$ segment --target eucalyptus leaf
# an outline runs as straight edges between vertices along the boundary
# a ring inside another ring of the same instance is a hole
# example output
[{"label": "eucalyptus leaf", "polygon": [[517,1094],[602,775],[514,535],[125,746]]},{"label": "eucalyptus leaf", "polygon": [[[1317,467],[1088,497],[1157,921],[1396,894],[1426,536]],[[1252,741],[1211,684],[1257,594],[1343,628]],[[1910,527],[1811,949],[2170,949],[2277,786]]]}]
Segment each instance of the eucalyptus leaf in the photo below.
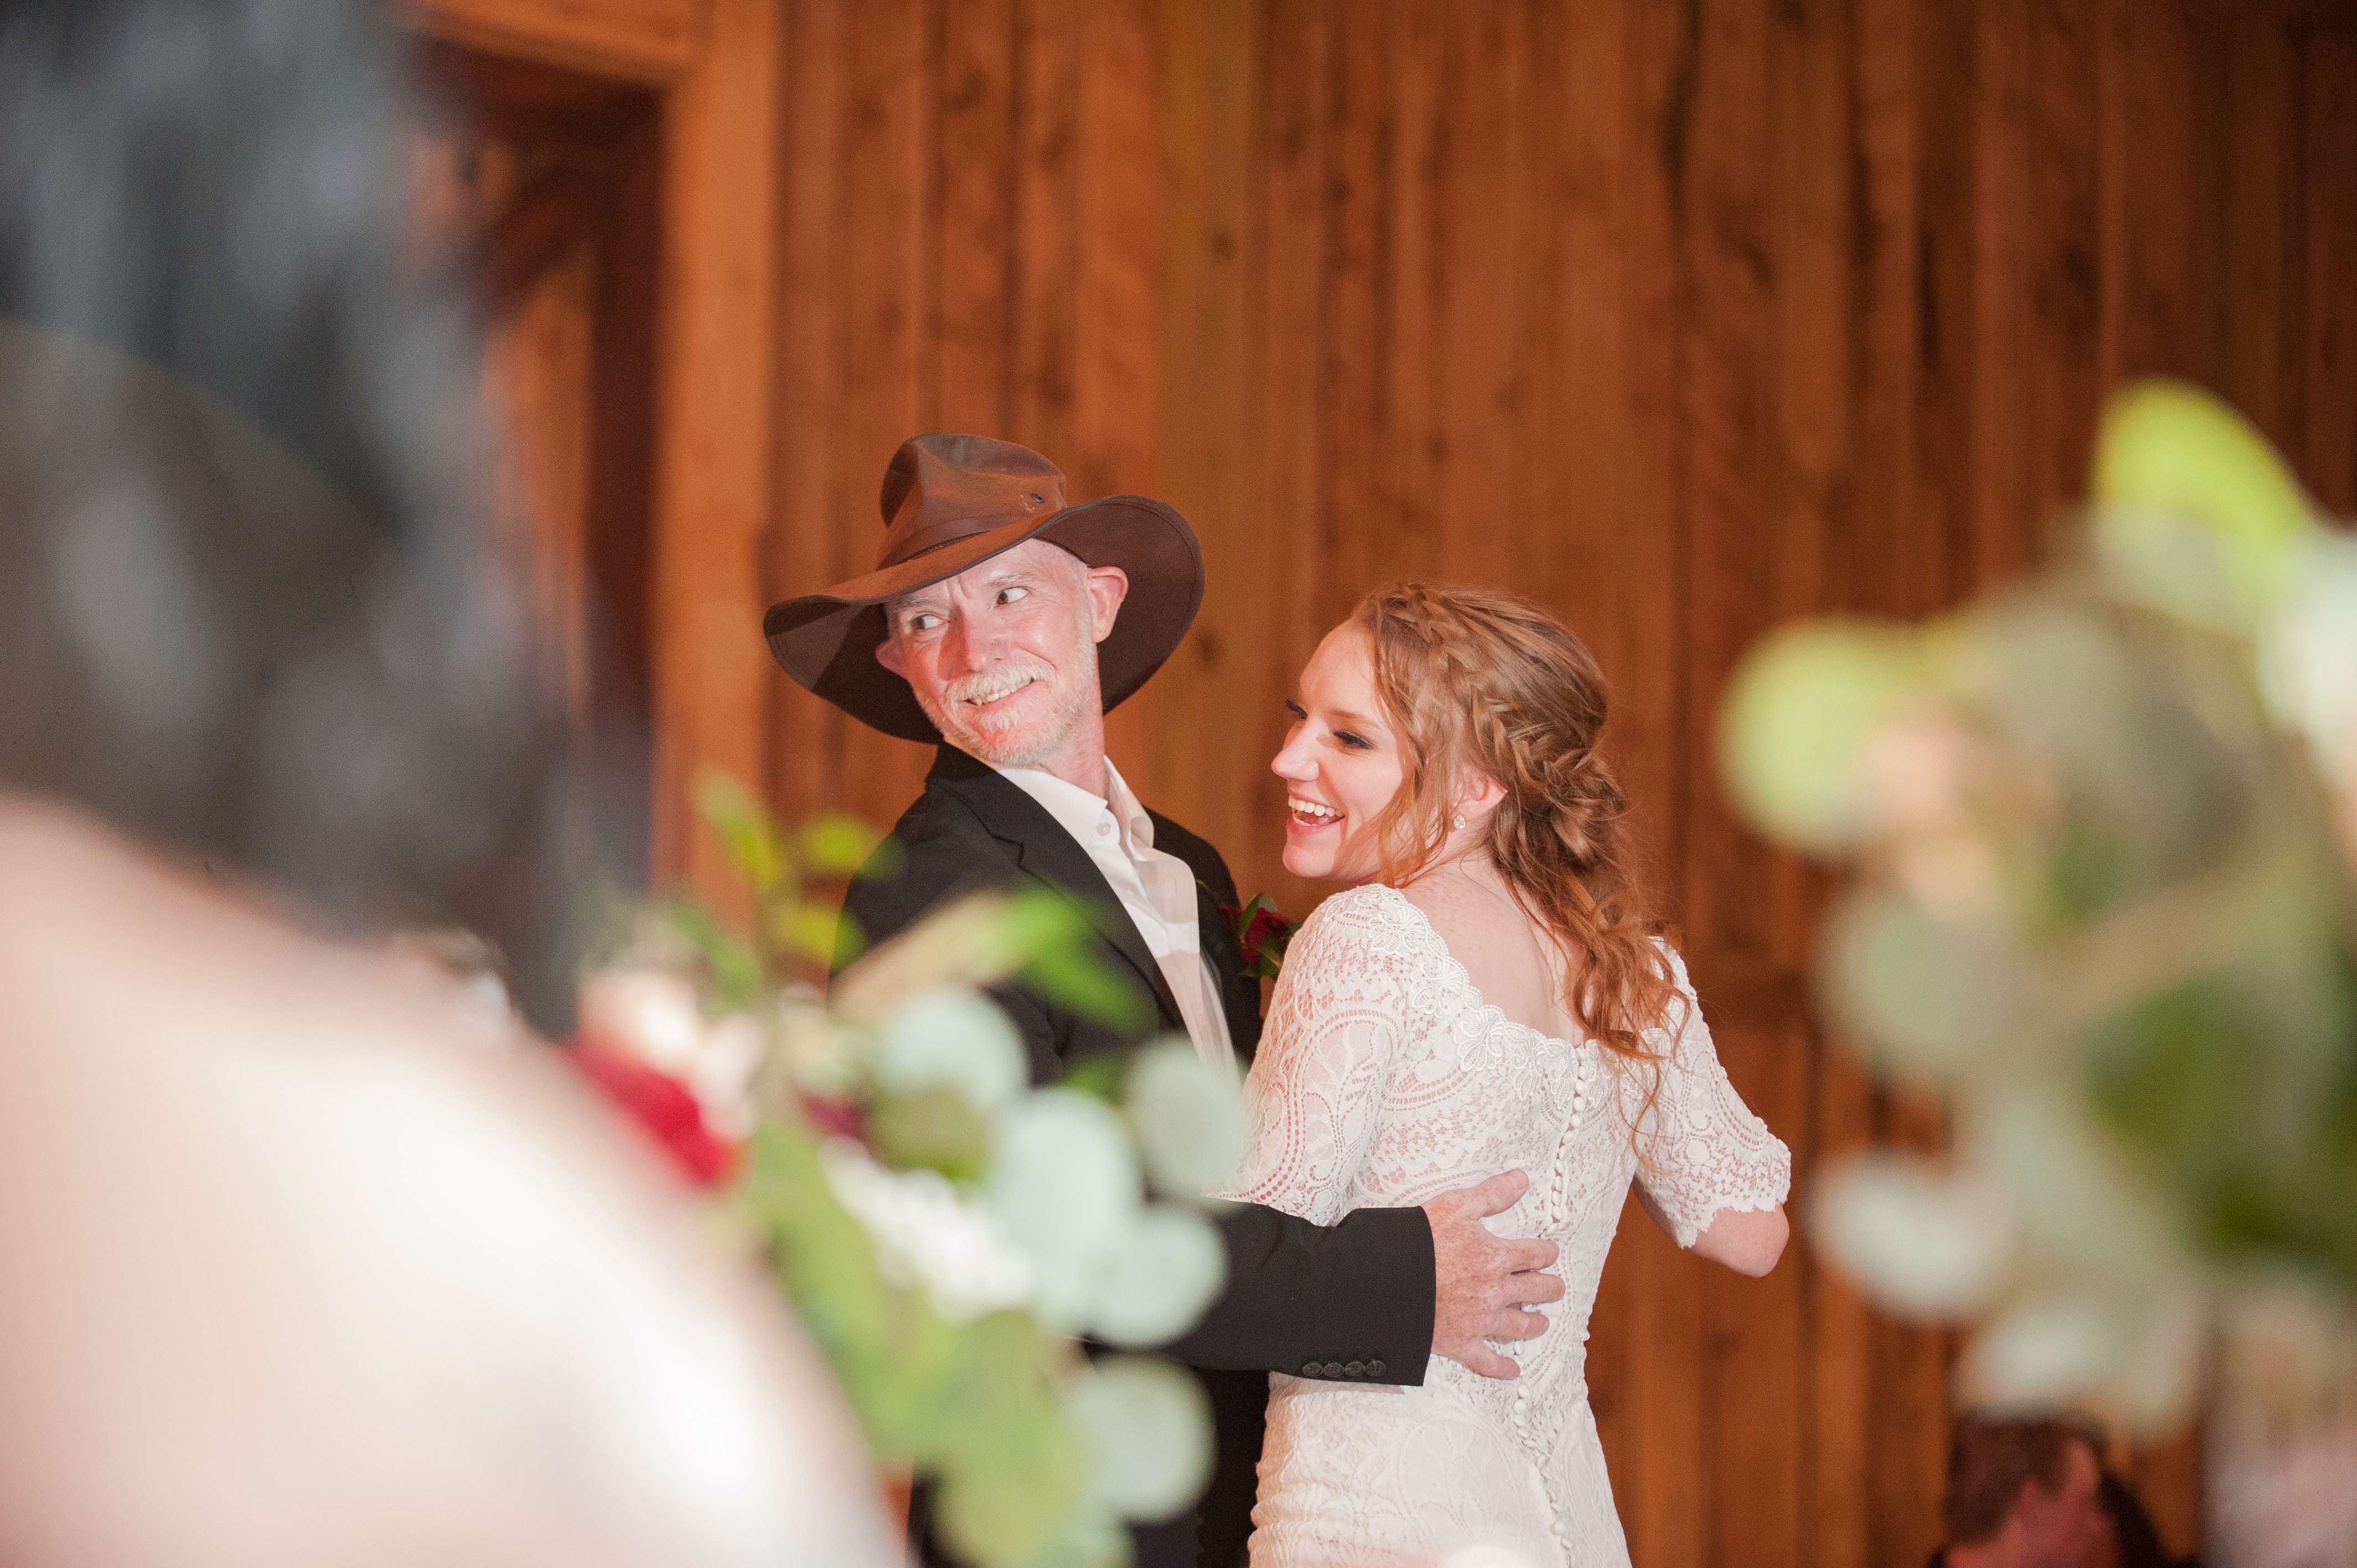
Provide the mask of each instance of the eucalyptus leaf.
[{"label": "eucalyptus leaf", "polygon": [[1838,1024],[1877,1067],[1899,1079],[1921,1085],[1945,1086],[2005,1069],[2008,1061],[2039,1048],[2035,1031],[2037,983],[2029,954],[1987,925],[1942,919],[1908,898],[1883,888],[1857,891],[1843,902],[1826,929],[1820,962],[1821,987]]},{"label": "eucalyptus leaf", "polygon": [[1128,1356],[1102,1358],[1069,1386],[1064,1403],[1083,1440],[1090,1462],[1089,1484],[1092,1493],[1125,1520],[1153,1521],[1173,1517],[1198,1498],[1210,1477],[1211,1457],[1211,1411],[1200,1383],[1172,1364],[1157,1359]]},{"label": "eucalyptus leaf", "polygon": [[1752,650],[1738,668],[1722,711],[1717,742],[1721,769],[1734,801],[1760,831],[1796,847],[1821,853],[1838,853],[1854,845],[1864,821],[1857,786],[1860,756],[1870,734],[1922,693],[1925,676],[1921,645],[1910,631],[1887,624],[1852,619],[1824,619],[1781,630]]},{"label": "eucalyptus leaf", "polygon": [[1014,1242],[1032,1259],[1040,1277],[1037,1307],[1049,1326],[1074,1333],[1087,1325],[1095,1307],[1107,1261],[1141,1210],[1141,1183],[1136,1159],[1118,1115],[1103,1102],[1071,1090],[1052,1089],[1025,1095],[999,1115],[986,1190],[989,1206]]},{"label": "eucalyptus leaf", "polygon": [[1003,1011],[985,996],[963,989],[937,988],[917,993],[888,1015],[877,1028],[874,1069],[878,1084],[895,1091],[936,1087],[956,1090],[978,1112],[992,1113],[1026,1088],[1029,1061],[1019,1036]]},{"label": "eucalyptus leaf", "polygon": [[1165,1038],[1135,1055],[1127,1071],[1127,1106],[1147,1173],[1157,1188],[1178,1197],[1197,1197],[1234,1175],[1243,1155],[1247,1133],[1239,1090],[1232,1078],[1212,1070],[1185,1036]]},{"label": "eucalyptus leaf", "polygon": [[786,880],[791,869],[770,813],[736,779],[717,771],[705,773],[697,785],[697,802],[700,815],[720,836],[734,868],[758,896],[766,896]]},{"label": "eucalyptus leaf", "polygon": [[1095,1286],[1090,1326],[1107,1343],[1130,1348],[1148,1348],[1168,1344],[1194,1326],[1219,1291],[1226,1273],[1225,1249],[1218,1233],[1202,1216],[1162,1205],[1144,1210],[1107,1251]]},{"label": "eucalyptus leaf", "polygon": [[1066,1536],[1086,1494],[1089,1468],[1079,1434],[1044,1389],[1030,1400],[1000,1409],[986,1440],[962,1444],[945,1459],[936,1497],[935,1522],[947,1544],[974,1563],[988,1565],[1019,1565],[1039,1559]]},{"label": "eucalyptus leaf", "polygon": [[[889,841],[859,816],[836,811],[819,816],[805,824],[797,837],[798,855],[806,875],[843,876],[861,872]],[[888,867],[877,867],[874,875],[890,875]]]},{"label": "eucalyptus leaf", "polygon": [[2153,379],[2135,384],[2114,398],[2101,421],[2093,468],[2093,493],[2100,507],[2099,528],[2108,532],[2130,532],[2158,520],[2191,520],[2211,531],[2221,546],[2218,558],[2246,624],[2256,622],[2287,587],[2299,544],[2319,531],[2312,506],[2281,456],[2248,420],[2217,397],[2189,382]]},{"label": "eucalyptus leaf", "polygon": [[1046,999],[1084,1017],[1121,1032],[1134,1032],[1153,1020],[1154,1009],[1137,983],[1114,972],[1087,951],[1065,949],[1040,953],[1023,967],[1020,978]]},{"label": "eucalyptus leaf", "polygon": [[880,1162],[894,1169],[931,1168],[958,1182],[977,1179],[985,1173],[990,1144],[989,1124],[966,1094],[949,1087],[929,1087],[879,1095],[868,1113],[869,1139]]}]

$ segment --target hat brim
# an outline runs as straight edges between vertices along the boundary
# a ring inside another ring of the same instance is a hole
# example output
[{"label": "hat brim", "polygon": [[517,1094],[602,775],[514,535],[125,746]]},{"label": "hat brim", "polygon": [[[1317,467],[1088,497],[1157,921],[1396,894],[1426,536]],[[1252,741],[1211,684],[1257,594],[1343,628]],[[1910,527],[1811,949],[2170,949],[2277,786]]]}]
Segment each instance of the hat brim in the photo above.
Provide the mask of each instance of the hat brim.
[{"label": "hat brim", "polygon": [[1180,514],[1164,503],[1136,496],[1112,496],[967,537],[899,564],[855,578],[826,591],[777,603],[764,616],[764,634],[775,660],[796,682],[883,733],[930,744],[942,738],[903,679],[882,667],[875,653],[888,633],[884,607],[894,598],[959,575],[1032,538],[1057,543],[1091,566],[1119,566],[1129,578],[1129,590],[1111,633],[1097,647],[1103,706],[1108,713],[1145,684],[1183,641],[1204,596],[1204,568],[1198,538]]}]

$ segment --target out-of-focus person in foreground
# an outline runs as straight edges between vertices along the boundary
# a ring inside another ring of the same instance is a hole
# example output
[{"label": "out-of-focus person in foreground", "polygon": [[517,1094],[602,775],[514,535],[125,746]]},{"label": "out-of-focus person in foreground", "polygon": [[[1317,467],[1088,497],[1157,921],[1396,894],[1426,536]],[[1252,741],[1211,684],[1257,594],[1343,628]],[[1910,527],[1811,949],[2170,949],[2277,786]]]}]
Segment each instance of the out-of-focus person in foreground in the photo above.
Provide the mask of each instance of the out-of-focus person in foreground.
[{"label": "out-of-focus person in foreground", "polygon": [[21,1567],[887,1563],[894,1555],[856,1442],[816,1359],[746,1271],[709,1247],[684,1194],[554,1066],[475,1046],[484,1015],[375,938],[396,926],[465,923],[512,960],[517,1000],[544,1028],[559,1024],[567,986],[551,831],[553,730],[517,610],[467,509],[470,391],[460,317],[404,280],[395,42],[378,9],[336,0],[64,0],[0,8],[0,1561]]}]

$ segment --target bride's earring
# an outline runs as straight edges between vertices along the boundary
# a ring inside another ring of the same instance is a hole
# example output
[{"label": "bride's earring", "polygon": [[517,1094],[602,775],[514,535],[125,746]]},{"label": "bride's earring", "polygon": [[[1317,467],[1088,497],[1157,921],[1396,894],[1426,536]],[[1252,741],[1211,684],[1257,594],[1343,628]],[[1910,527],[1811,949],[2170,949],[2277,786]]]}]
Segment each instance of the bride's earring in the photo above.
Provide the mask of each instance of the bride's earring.
[{"label": "bride's earring", "polygon": [[1466,819],[1461,813],[1454,816],[1452,820],[1452,830],[1460,831],[1466,827]]}]

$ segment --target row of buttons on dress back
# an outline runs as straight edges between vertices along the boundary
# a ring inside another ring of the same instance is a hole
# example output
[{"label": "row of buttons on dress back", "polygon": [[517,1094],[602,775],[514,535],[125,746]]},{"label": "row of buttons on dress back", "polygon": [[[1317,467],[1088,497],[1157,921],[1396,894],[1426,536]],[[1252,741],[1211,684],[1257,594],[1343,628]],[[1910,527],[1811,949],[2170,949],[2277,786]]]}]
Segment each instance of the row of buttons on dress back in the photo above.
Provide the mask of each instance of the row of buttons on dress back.
[{"label": "row of buttons on dress back", "polygon": [[[1568,1147],[1581,1125],[1587,1107],[1589,1084],[1595,1059],[1583,1050],[1576,1074],[1572,1111],[1568,1124],[1558,1141],[1547,1189],[1546,1219],[1548,1231],[1558,1231],[1567,1219],[1566,1161]],[[1563,1545],[1558,1516],[1558,1505],[1543,1472],[1540,1484],[1549,1504],[1548,1529],[1559,1547]],[[1518,1426],[1526,1426],[1529,1385],[1518,1381],[1513,1402],[1513,1413]]]},{"label": "row of buttons on dress back", "polygon": [[1385,1374],[1385,1363],[1380,1359],[1365,1361],[1354,1360],[1347,1362],[1308,1362],[1302,1367],[1301,1376],[1311,1379],[1356,1379],[1371,1377],[1381,1380]]}]

